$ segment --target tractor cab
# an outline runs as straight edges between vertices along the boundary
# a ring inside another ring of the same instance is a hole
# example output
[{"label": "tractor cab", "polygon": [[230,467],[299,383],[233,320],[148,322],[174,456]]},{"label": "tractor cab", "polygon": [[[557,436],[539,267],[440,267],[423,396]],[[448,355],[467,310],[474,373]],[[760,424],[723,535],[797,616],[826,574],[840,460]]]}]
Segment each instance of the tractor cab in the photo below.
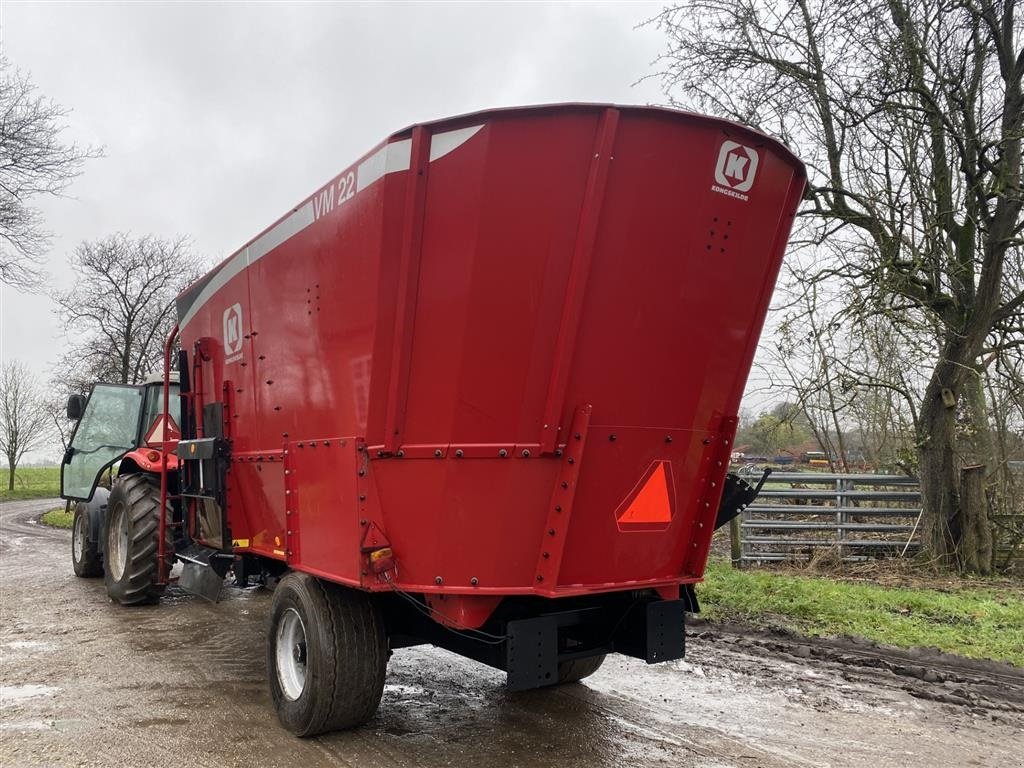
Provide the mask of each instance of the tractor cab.
[{"label": "tractor cab", "polygon": [[[163,376],[155,373],[140,385],[96,383],[88,397],[76,394],[69,397],[67,408],[67,418],[78,421],[61,466],[61,495],[64,499],[89,502],[92,498],[103,472],[121,461],[117,474],[134,471],[160,472],[162,456],[159,443],[163,438]],[[172,372],[169,394],[169,412],[168,437],[180,438],[180,404],[177,374]],[[168,457],[170,468],[176,468],[176,458],[172,455]]]}]

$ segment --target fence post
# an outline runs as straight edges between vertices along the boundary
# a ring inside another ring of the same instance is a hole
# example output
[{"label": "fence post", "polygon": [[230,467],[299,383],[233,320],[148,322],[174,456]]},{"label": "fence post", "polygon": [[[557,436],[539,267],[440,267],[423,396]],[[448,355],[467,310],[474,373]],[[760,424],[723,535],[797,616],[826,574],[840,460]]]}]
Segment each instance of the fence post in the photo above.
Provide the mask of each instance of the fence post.
[{"label": "fence post", "polygon": [[742,553],[743,547],[741,538],[742,534],[741,524],[742,514],[733,517],[729,524],[730,534],[731,562],[733,568],[740,568],[742,565]]},{"label": "fence post", "polygon": [[845,523],[846,517],[846,496],[845,492],[847,481],[841,478],[837,478],[835,483],[836,487],[836,495],[835,499],[837,507],[836,516],[836,536],[837,552],[840,562],[845,558],[845,550],[844,543],[846,530],[842,527]]}]

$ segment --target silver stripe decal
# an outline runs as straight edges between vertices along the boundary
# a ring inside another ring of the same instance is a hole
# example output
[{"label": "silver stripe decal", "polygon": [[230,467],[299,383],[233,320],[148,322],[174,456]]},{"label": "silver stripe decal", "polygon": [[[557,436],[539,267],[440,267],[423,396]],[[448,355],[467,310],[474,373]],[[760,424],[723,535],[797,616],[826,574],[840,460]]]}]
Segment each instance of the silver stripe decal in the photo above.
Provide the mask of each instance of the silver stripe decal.
[{"label": "silver stripe decal", "polygon": [[[231,258],[209,281],[195,298],[179,322],[179,327],[183,329],[216,292],[245,269],[307,227],[316,220],[312,198]],[[404,139],[385,145],[358,165],[356,171],[356,193],[361,191],[389,173],[408,170],[411,165],[411,139]],[[457,148],[478,132],[484,125],[470,127],[436,134],[431,139],[430,162],[440,158]]]},{"label": "silver stripe decal", "polygon": [[273,228],[261,236],[246,249],[247,257],[247,264],[252,264],[296,234],[314,222],[314,211],[312,201],[308,201]]},{"label": "silver stripe decal", "polygon": [[312,201],[308,201],[232,258],[204,287],[180,321],[180,327],[183,328],[212,296],[229,281],[250,265],[314,222],[314,214]]},{"label": "silver stripe decal", "polygon": [[479,125],[436,134],[432,137],[429,158],[431,163],[453,151],[471,138],[484,126]]},{"label": "silver stripe decal", "polygon": [[411,163],[411,139],[405,139],[388,144],[359,164],[356,174],[356,192],[360,192],[387,174],[392,172],[408,170]]},{"label": "silver stripe decal", "polygon": [[228,261],[213,277],[204,287],[179,322],[180,329],[184,329],[198,311],[210,298],[219,289],[248,266],[247,259],[247,249],[243,249]]}]

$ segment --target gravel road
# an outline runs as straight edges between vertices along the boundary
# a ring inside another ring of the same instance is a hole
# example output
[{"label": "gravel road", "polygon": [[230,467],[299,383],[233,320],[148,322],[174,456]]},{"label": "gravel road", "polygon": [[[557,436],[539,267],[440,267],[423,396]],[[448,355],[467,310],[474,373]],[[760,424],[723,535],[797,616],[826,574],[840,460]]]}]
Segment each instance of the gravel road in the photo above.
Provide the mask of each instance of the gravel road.
[{"label": "gravel road", "polygon": [[515,694],[505,691],[501,674],[443,651],[424,648],[399,650],[392,659],[381,709],[368,727],[302,741],[278,728],[265,683],[264,636],[270,597],[264,589],[228,589],[217,606],[172,590],[159,606],[126,610],[107,601],[102,581],[76,579],[71,572],[69,533],[40,526],[33,520],[59,501],[0,503],[0,766],[283,766],[290,768],[405,766],[558,766],[562,768],[780,766],[1024,766],[1024,672],[1005,665],[975,664],[936,654],[897,653],[865,644],[810,642],[782,635],[696,625],[691,631],[688,660],[649,667],[636,660],[612,657],[598,673],[581,684]]}]

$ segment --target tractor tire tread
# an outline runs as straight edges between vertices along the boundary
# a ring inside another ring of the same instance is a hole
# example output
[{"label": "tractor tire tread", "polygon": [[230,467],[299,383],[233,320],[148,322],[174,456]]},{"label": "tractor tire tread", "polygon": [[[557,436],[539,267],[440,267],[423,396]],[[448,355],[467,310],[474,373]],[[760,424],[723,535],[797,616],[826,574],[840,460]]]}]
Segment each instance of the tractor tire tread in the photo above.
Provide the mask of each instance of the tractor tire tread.
[{"label": "tractor tire tread", "polygon": [[[124,573],[120,581],[115,581],[108,567],[107,574],[108,596],[123,605],[144,605],[158,602],[165,589],[165,585],[157,584],[160,490],[154,479],[142,474],[131,474],[116,478],[107,508],[112,511],[117,501],[115,494],[124,494],[130,535]],[[165,548],[168,570],[173,562],[173,543],[169,526],[165,532]],[[113,515],[108,511],[107,524]],[[107,552],[111,551],[108,538]]]}]

